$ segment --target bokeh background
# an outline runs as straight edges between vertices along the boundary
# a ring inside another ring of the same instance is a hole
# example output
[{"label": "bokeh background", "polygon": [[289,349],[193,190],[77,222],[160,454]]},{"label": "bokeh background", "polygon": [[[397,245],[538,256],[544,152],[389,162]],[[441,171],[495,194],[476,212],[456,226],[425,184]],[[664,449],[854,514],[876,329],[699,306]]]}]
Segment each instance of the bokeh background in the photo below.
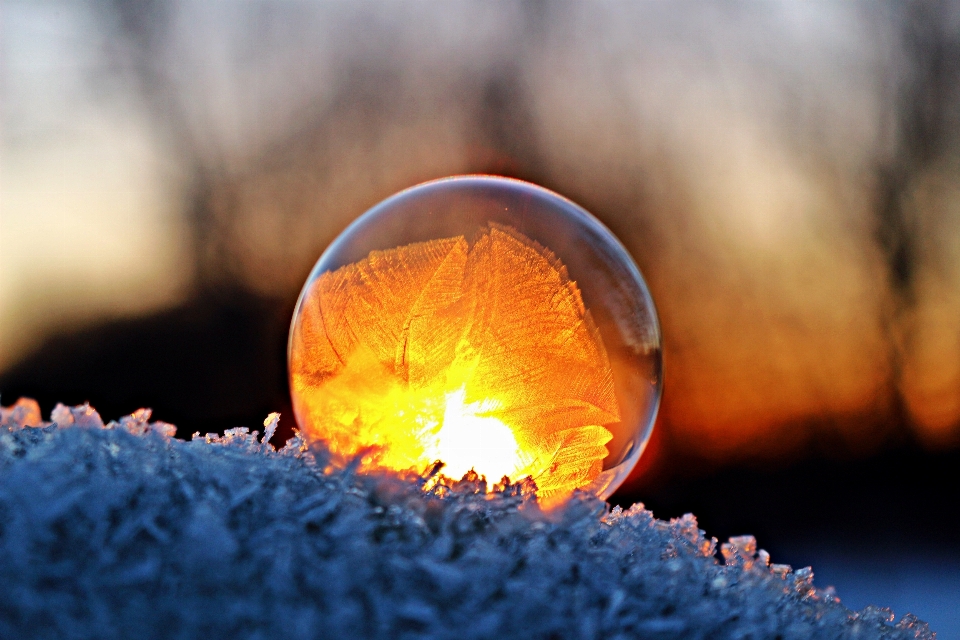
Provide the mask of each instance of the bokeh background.
[{"label": "bokeh background", "polygon": [[27,394],[49,411],[55,402],[90,402],[109,418],[151,405],[157,418],[178,424],[180,436],[260,423],[268,411],[284,411],[286,434],[292,429],[285,377],[285,336],[297,293],[321,250],[351,221],[376,202],[411,184],[456,173],[493,173],[530,180],[572,198],[604,221],[633,253],[659,307],[665,341],[665,396],[649,451],[614,502],[644,501],[661,518],[693,511],[711,536],[754,533],[777,561],[814,566],[819,585],[835,584],[842,600],[856,608],[873,602],[928,619],[943,637],[960,637],[960,184],[960,2],[335,2],[176,0],[0,1],[0,392],[5,405]]}]

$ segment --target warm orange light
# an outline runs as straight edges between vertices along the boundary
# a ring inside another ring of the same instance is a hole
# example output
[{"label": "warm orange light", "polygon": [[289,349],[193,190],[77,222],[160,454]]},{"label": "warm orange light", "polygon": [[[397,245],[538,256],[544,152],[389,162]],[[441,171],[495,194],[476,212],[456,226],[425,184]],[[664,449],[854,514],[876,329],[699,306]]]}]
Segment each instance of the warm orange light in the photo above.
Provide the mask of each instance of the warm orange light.
[{"label": "warm orange light", "polygon": [[445,462],[444,474],[458,478],[471,468],[493,481],[533,476],[542,497],[558,497],[590,484],[601,472],[611,434],[605,426],[620,420],[610,363],[599,333],[564,265],[548,250],[510,227],[491,224],[471,244],[462,236],[412,244],[385,251],[374,251],[365,259],[322,274],[305,290],[291,342],[290,361],[296,411],[307,436],[325,441],[334,453],[350,457],[369,450],[365,464],[399,470],[422,470],[437,460]]}]

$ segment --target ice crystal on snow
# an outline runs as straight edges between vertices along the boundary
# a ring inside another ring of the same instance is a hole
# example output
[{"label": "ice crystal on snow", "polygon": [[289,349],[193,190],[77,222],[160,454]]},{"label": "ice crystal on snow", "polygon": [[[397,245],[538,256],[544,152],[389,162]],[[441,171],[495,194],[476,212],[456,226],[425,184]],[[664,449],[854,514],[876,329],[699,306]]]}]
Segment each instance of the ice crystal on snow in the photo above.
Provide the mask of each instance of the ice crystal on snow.
[{"label": "ice crystal on snow", "polygon": [[812,570],[773,565],[751,536],[731,538],[716,555],[716,540],[706,538],[691,514],[665,523],[638,504],[624,511],[580,492],[565,507],[542,513],[529,483],[503,483],[487,494],[484,479],[472,473],[455,483],[430,474],[420,477],[357,473],[357,465],[334,466],[322,448],[295,438],[278,451],[269,442],[277,422],[275,413],[265,421],[265,436],[240,428],[187,441],[175,440],[173,426],[150,421],[146,410],[104,425],[90,406],[56,407],[52,423],[41,423],[35,403],[22,401],[0,414],[0,638],[627,638],[934,639],[926,624],[908,613],[897,622],[889,609],[870,607],[856,613],[845,608],[830,589],[815,587]]}]

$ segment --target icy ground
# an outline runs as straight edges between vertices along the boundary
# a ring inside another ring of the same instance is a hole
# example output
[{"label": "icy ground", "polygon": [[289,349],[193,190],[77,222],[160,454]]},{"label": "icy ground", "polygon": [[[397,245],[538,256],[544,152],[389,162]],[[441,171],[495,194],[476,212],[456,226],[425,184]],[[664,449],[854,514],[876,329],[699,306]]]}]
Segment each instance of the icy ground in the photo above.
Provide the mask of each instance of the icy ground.
[{"label": "icy ground", "polygon": [[325,452],[294,439],[278,451],[269,442],[277,417],[268,418],[265,438],[243,429],[181,442],[170,425],[149,422],[146,410],[105,426],[90,407],[56,407],[49,422],[34,428],[41,420],[35,404],[23,402],[0,413],[0,638],[524,638],[673,638],[694,639],[933,638],[926,625],[908,614],[896,622],[890,610],[870,608],[855,613],[842,606],[830,589],[814,588],[812,571],[771,564],[751,537],[734,538],[716,553],[716,540],[704,538],[693,516],[661,522],[639,504],[623,512],[582,494],[558,512],[542,514],[525,484],[486,494],[477,479],[422,488],[429,479],[358,475],[349,468],[332,468]]}]

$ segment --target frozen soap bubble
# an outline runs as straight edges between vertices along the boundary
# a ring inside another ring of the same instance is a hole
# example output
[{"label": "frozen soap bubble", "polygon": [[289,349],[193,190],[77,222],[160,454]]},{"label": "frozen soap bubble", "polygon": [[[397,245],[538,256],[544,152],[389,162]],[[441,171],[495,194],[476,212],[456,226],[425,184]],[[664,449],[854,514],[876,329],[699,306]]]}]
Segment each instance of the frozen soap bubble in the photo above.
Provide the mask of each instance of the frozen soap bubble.
[{"label": "frozen soap bubble", "polygon": [[302,290],[292,323],[289,345],[289,370],[295,416],[306,438],[324,441],[333,454],[347,459],[363,453],[363,465],[420,472],[441,459],[444,474],[458,479],[471,468],[494,483],[507,475],[513,482],[532,475],[543,498],[559,499],[580,487],[607,498],[634,468],[651,432],[661,393],[661,337],[654,303],[636,266],[619,241],[596,219],[568,199],[529,183],[491,176],[464,176],[424,183],[392,196],[357,219],[321,256]]}]

